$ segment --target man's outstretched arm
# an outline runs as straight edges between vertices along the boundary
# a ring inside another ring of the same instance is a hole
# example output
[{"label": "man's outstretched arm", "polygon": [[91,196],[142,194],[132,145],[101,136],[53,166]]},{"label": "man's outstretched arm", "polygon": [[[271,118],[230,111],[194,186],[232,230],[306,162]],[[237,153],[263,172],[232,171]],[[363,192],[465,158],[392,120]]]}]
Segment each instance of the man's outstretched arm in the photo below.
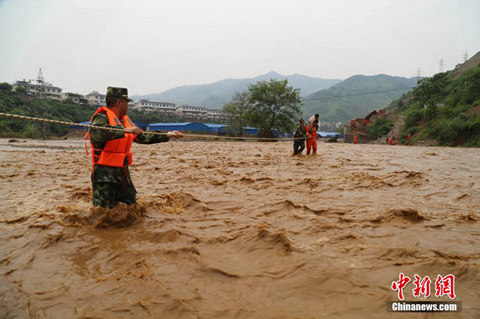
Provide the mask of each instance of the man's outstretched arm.
[{"label": "man's outstretched arm", "polygon": [[[183,134],[177,131],[173,131],[169,132],[164,135],[154,134],[149,134],[146,132],[141,131],[139,128],[135,127],[136,128],[129,128],[125,131],[127,132],[131,130],[132,133],[137,134],[135,141],[138,143],[143,144],[149,144],[165,142],[169,141],[169,137],[179,138],[183,137]],[[136,133],[141,132],[138,134]]]}]

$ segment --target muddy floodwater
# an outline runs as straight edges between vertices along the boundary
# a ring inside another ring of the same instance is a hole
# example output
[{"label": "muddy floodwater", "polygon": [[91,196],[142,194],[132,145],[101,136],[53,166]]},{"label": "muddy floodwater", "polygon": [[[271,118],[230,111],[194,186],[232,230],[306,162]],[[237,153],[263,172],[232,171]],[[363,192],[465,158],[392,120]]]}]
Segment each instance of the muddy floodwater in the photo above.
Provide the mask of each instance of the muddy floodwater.
[{"label": "muddy floodwater", "polygon": [[[137,189],[138,205],[131,207],[120,205],[111,211],[93,209],[91,203],[90,158],[86,157],[83,141],[12,141],[0,139],[0,318],[480,318],[480,149],[337,144],[319,143],[319,156],[292,157],[292,143],[189,141],[133,146],[134,162],[130,173]],[[401,273],[412,279],[402,291],[406,301],[452,301],[446,284],[442,296],[435,297],[437,276],[453,275],[455,299],[463,307],[460,313],[387,313],[387,302],[400,300],[391,283],[398,281]],[[413,296],[414,275],[431,278],[431,296],[427,299]],[[126,227],[111,227],[126,219]]]}]

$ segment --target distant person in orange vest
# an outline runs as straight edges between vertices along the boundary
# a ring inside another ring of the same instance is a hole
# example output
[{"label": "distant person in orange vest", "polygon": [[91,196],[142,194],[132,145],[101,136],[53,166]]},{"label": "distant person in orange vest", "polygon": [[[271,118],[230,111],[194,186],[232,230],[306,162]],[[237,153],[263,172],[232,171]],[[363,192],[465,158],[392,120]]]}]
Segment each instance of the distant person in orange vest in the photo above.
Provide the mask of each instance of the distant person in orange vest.
[{"label": "distant person in orange vest", "polygon": [[393,141],[392,137],[389,137],[388,140],[388,145],[392,145]]},{"label": "distant person in orange vest", "polygon": [[317,134],[318,124],[318,120],[314,120],[313,124],[312,125],[308,124],[306,128],[307,140],[307,150],[306,154],[309,155],[311,150],[313,151],[311,155],[316,155],[317,153],[317,140],[318,136]]},{"label": "distant person in orange vest", "polygon": [[94,126],[115,128],[120,131],[112,131],[91,127],[85,138],[90,140],[92,152],[92,175],[93,205],[112,209],[119,201],[129,205],[136,203],[136,191],[130,176],[128,167],[132,164],[132,154],[130,149],[133,142],[148,144],[164,142],[168,141],[170,136],[176,138],[183,137],[182,133],[175,131],[169,132],[165,135],[159,135],[147,134],[137,127],[127,115],[128,111],[128,102],[132,100],[128,99],[128,92],[126,88],[108,87],[106,97],[107,106],[100,107],[92,117],[90,125]]},{"label": "distant person in orange vest", "polygon": [[357,135],[354,135],[353,143],[355,144],[359,144],[358,143]]}]

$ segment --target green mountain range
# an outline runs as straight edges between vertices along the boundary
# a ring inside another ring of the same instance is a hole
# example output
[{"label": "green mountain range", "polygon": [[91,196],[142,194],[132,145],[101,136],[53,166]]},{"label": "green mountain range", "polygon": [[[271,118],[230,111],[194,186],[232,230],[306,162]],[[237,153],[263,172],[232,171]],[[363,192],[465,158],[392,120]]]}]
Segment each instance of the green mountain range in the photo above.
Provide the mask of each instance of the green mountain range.
[{"label": "green mountain range", "polygon": [[304,98],[302,108],[305,118],[317,113],[320,115],[320,120],[332,123],[339,122],[345,122],[353,118],[363,117],[373,110],[377,110],[386,107],[393,101],[412,89],[417,83],[417,78],[413,78],[395,77],[381,74],[372,76],[358,75],[353,76],[331,87],[309,95]]},{"label": "green mountain range", "polygon": [[209,84],[183,86],[171,89],[161,93],[154,93],[141,96],[136,95],[131,97],[136,100],[143,99],[148,99],[152,101],[163,101],[176,103],[177,105],[186,104],[198,106],[203,106],[211,108],[222,108],[225,103],[230,102],[235,92],[242,92],[246,90],[248,85],[259,81],[272,79],[282,80],[287,79],[290,85],[301,90],[300,92],[303,97],[310,94],[329,87],[342,81],[338,79],[323,79],[297,74],[286,76],[274,72],[270,72],[253,78],[239,79],[227,79]]},{"label": "green mountain range", "polygon": [[371,76],[355,75],[343,81],[336,79],[321,79],[298,74],[286,76],[274,72],[270,72],[253,78],[241,79],[227,79],[209,84],[183,86],[171,89],[161,93],[154,93],[141,96],[133,96],[134,100],[147,99],[154,101],[165,101],[172,102],[178,105],[185,104],[215,108],[222,108],[225,103],[230,102],[234,93],[247,90],[248,85],[264,80],[275,79],[280,80],[287,79],[290,85],[295,88],[299,88],[303,99],[302,108],[305,118],[316,113],[320,114],[320,120],[332,123],[345,122],[351,119],[364,116],[373,110],[384,108],[393,101],[412,88],[416,86],[417,78],[409,78],[389,76],[384,74]]}]

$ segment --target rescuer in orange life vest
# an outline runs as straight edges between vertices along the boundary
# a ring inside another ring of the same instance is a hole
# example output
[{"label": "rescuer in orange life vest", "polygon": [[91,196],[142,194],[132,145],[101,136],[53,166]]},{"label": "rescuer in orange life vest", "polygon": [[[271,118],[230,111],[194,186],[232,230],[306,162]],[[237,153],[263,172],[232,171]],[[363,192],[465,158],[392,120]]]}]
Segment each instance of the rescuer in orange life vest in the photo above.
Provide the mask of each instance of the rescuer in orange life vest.
[{"label": "rescuer in orange life vest", "polygon": [[317,138],[318,138],[317,134],[318,124],[318,120],[314,120],[312,124],[307,125],[306,130],[307,137],[306,144],[307,150],[306,154],[309,155],[311,150],[313,149],[312,155],[316,155],[317,149]]},{"label": "rescuer in orange life vest", "polygon": [[126,88],[108,87],[106,98],[107,106],[100,107],[93,115],[90,124],[94,126],[98,126],[116,128],[122,131],[114,131],[91,128],[84,138],[89,138],[92,150],[92,173],[93,205],[112,209],[118,202],[123,202],[128,205],[136,203],[136,191],[130,176],[129,167],[132,163],[132,154],[130,149],[133,142],[144,144],[167,142],[170,136],[179,138],[184,135],[177,131],[168,132],[167,135],[160,135],[144,133],[140,128],[136,127],[132,120],[127,116],[128,110],[128,102],[133,100],[128,98],[128,92]]}]

